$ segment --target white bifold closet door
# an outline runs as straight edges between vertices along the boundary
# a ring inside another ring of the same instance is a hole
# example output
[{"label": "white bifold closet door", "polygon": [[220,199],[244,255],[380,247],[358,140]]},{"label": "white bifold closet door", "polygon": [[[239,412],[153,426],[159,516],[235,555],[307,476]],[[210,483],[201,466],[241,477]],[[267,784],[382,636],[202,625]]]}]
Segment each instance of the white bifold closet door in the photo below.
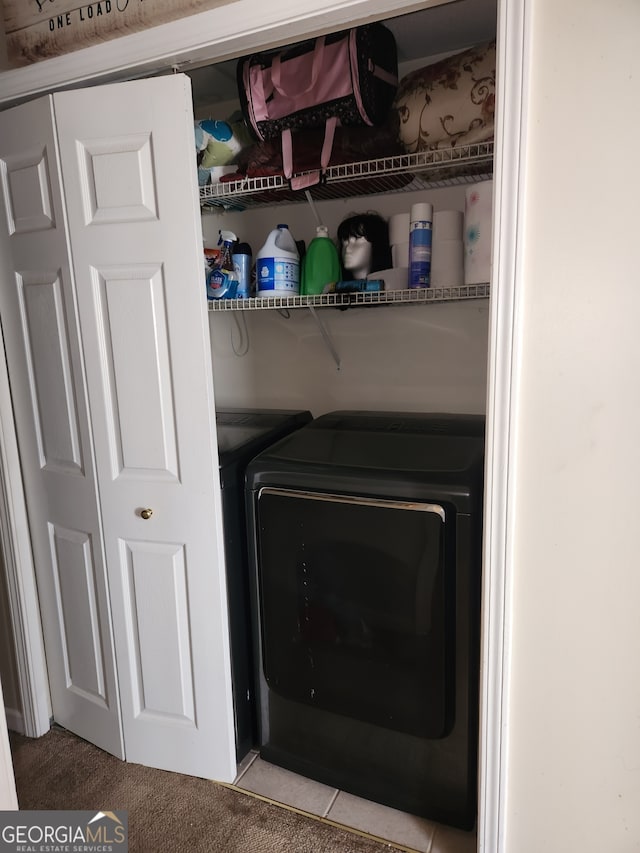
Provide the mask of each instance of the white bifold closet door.
[{"label": "white bifold closet door", "polygon": [[11,110],[3,117],[0,146],[5,208],[12,260],[11,281],[3,281],[0,305],[24,469],[55,720],[128,761],[228,781],[236,774],[221,514],[209,333],[202,275],[202,240],[194,156],[193,119],[189,78],[175,76],[60,93]]}]

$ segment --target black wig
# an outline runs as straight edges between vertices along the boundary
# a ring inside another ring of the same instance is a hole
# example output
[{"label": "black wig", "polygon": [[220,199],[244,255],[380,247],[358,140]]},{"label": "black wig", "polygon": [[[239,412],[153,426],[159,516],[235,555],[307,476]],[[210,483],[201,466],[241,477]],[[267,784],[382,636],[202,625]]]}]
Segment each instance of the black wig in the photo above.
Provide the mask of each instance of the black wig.
[{"label": "black wig", "polygon": [[[340,223],[337,232],[338,241],[341,246],[351,237],[363,237],[372,244],[371,266],[370,273],[390,268],[392,264],[392,255],[389,240],[388,222],[377,213],[365,213],[351,216]],[[343,276],[345,280],[353,280],[353,275],[350,270],[344,270]]]}]

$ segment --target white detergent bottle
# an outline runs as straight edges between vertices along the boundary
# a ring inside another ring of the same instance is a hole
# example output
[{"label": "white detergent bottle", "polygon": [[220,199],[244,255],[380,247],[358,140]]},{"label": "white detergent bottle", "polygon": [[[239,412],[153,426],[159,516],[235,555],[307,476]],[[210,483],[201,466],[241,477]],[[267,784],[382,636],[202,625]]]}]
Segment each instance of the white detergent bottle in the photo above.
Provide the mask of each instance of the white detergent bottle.
[{"label": "white detergent bottle", "polygon": [[256,286],[257,296],[262,297],[272,296],[283,297],[298,295],[300,287],[300,265],[299,254],[293,237],[286,224],[279,224],[276,229],[271,231],[262,247],[256,255]]}]

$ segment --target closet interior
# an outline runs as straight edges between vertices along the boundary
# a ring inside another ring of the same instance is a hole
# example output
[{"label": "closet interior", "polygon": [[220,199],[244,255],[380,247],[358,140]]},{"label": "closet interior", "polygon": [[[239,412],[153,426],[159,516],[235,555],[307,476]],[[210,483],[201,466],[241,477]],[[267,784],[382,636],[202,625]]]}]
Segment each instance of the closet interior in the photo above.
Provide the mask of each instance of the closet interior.
[{"label": "closet interior", "polygon": [[[339,408],[482,413],[485,405],[489,281],[466,287],[351,295],[346,301],[336,294],[290,301],[286,304],[251,300],[248,310],[238,311],[239,302],[221,299],[209,304],[216,397],[221,405],[311,409],[315,415]],[[435,211],[464,210],[468,186],[492,178],[493,140],[480,143],[330,166],[323,185],[292,193],[283,176],[259,177],[200,187],[205,246],[216,247],[220,229],[228,229],[252,247],[254,258],[270,231],[280,223],[287,223],[294,237],[309,245],[321,220],[334,240],[340,222],[353,214],[373,211],[388,219],[396,214],[408,213],[414,203],[430,201]],[[496,3],[492,0],[463,0],[383,21],[396,38],[399,78],[455,52],[495,39]],[[192,80],[195,119],[229,119],[239,108],[236,60],[187,71]]]},{"label": "closet interior", "polygon": [[[388,289],[378,292],[210,300],[208,304],[216,402],[223,409],[310,411],[317,422],[299,438],[285,439],[281,458],[308,453],[326,420],[346,431],[361,429],[360,439],[376,442],[365,434],[379,413],[398,413],[384,416],[411,442],[413,427],[428,434],[433,427],[418,414],[448,413],[448,423],[435,429],[453,432],[474,425],[460,445],[477,442],[485,409],[489,283],[488,279],[425,289]],[[292,580],[268,578],[261,551],[272,529],[279,530],[269,548],[281,554],[283,543],[294,552],[287,557],[294,564],[301,553],[285,530],[259,521],[259,488],[254,486],[251,506],[254,553],[249,556],[254,605],[252,618],[260,693],[262,757],[339,788],[344,779],[351,790],[411,812],[472,829],[475,804],[475,741],[462,747],[452,719],[441,727],[442,750],[420,752],[420,725],[408,735],[384,736],[361,711],[351,715],[366,722],[342,725],[339,701],[309,711],[298,691],[304,681],[315,681],[308,671],[286,670],[293,694],[287,696],[263,675],[267,629],[260,619],[295,622],[295,591],[285,588]],[[286,223],[296,240],[307,246],[321,223],[335,242],[339,223],[355,214],[376,213],[388,221],[420,202],[430,202],[436,211],[465,211],[470,188],[490,182],[493,174],[493,137],[478,142],[382,156],[329,166],[321,184],[294,192],[283,174],[235,175],[200,188],[205,248],[215,248],[221,231],[231,231],[255,253],[277,223]],[[495,3],[460,2],[384,21],[396,36],[400,79],[416,70],[495,38]],[[238,112],[239,100],[230,96],[238,86],[235,62],[189,72],[194,90],[196,120],[228,120]],[[453,582],[463,599],[433,605],[457,610],[458,636],[451,635],[452,655],[471,667],[472,691],[477,690],[477,671],[472,663],[478,655],[479,563],[471,580],[460,573]],[[251,469],[266,467],[265,483],[318,483],[317,467],[284,473],[288,462],[273,462],[268,450]],[[333,751],[331,729],[337,739],[355,743],[352,763],[360,763],[371,784],[354,773],[327,768],[318,754]],[[339,554],[340,506],[331,513],[324,538],[314,533],[317,549]],[[477,723],[477,701],[464,696],[465,667],[453,674],[459,713]],[[477,482],[470,491],[471,527],[479,534]],[[347,631],[336,643],[366,642],[357,621]],[[279,595],[291,598],[291,616],[272,606]],[[293,521],[293,502],[281,496],[280,512]],[[365,476],[355,492],[379,496],[383,488],[363,485]],[[479,553],[479,537],[456,547]],[[370,765],[364,758],[375,741],[380,753]],[[391,456],[401,467],[413,464],[399,451]],[[334,492],[329,475],[318,490],[324,494]],[[449,770],[424,772],[423,765],[440,763]],[[355,465],[376,470],[375,463],[363,456]],[[299,744],[314,737],[320,746],[309,750]],[[348,466],[348,459],[335,457],[326,465]],[[264,595],[270,595],[272,614],[265,615]],[[448,785],[454,793],[440,797],[435,791]],[[321,572],[317,585],[336,583]],[[335,595],[335,588],[318,593],[320,599]],[[387,782],[374,779],[376,765]],[[318,683],[310,689],[318,706]],[[408,754],[420,755],[412,769]],[[398,702],[412,702],[416,697],[402,696]],[[462,470],[468,463],[459,458],[456,463]],[[343,570],[348,560],[337,558]]]}]

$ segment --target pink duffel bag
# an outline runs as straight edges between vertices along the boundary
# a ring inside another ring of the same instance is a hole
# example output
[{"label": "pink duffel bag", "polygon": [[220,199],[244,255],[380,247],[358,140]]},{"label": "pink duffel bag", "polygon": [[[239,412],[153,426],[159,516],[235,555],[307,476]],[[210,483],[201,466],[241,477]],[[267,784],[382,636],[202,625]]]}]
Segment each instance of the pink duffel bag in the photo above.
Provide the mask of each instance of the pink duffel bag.
[{"label": "pink duffel bag", "polygon": [[293,169],[292,132],[297,129],[325,127],[324,140],[319,156],[320,169],[308,173],[298,181],[298,188],[316,183],[329,162],[336,126],[379,126],[387,121],[398,84],[396,43],[393,34],[381,23],[374,23],[309,40],[286,48],[258,53],[238,60],[237,75],[240,102],[246,123],[260,141],[281,137],[285,176],[291,179]]}]

